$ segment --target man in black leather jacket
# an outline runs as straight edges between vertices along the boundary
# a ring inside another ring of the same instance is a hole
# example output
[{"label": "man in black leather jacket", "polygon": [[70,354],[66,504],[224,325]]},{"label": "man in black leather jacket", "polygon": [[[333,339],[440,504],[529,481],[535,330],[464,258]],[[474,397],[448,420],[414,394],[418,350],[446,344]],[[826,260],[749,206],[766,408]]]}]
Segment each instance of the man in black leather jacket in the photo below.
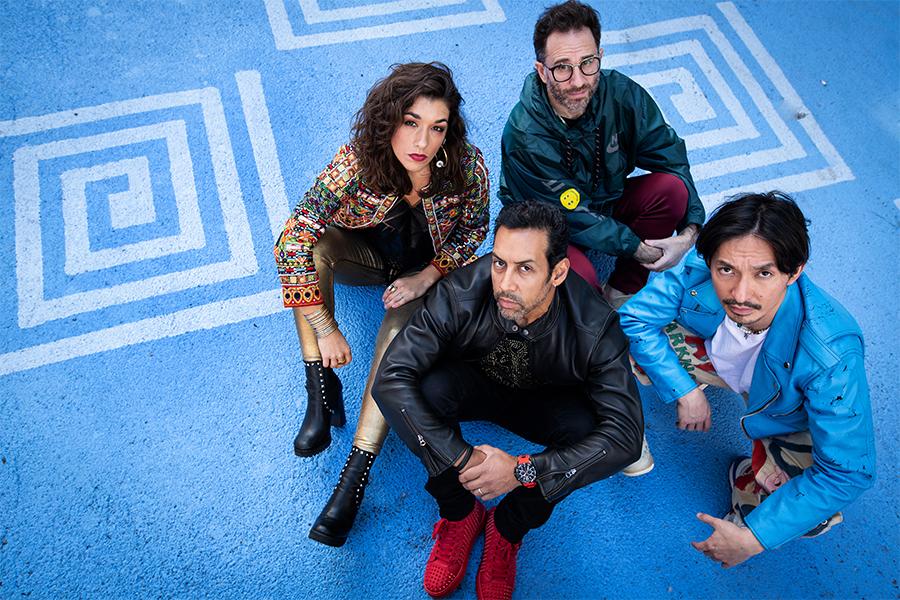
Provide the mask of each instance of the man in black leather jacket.
[{"label": "man in black leather jacket", "polygon": [[[617,315],[592,287],[568,270],[566,221],[559,211],[544,203],[529,201],[505,206],[496,221],[493,253],[441,280],[386,352],[372,393],[386,419],[423,463],[430,475],[425,489],[436,499],[442,517],[435,529],[436,542],[425,569],[425,591],[437,598],[451,593],[461,582],[474,539],[485,529],[485,545],[476,583],[479,598],[509,598],[514,586],[516,553],[526,532],[547,522],[555,504],[574,490],[614,474],[639,458],[644,425],[641,404],[629,365],[627,341],[619,326]],[[547,449],[532,456],[515,456],[488,445],[473,446],[462,437],[459,421],[489,420]],[[481,502],[506,494],[499,504],[487,514]]]}]

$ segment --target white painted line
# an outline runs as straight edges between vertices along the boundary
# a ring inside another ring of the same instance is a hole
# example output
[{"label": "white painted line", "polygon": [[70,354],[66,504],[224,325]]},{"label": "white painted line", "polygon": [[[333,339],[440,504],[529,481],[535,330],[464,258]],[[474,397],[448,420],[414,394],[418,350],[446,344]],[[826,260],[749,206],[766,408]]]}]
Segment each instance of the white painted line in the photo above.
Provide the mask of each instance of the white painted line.
[{"label": "white painted line", "polygon": [[[155,96],[0,123],[0,131],[7,135],[29,133],[74,124],[173,107],[173,100],[201,106],[230,256],[223,261],[198,267],[48,299],[44,298],[44,278],[41,236],[39,160],[78,151],[98,150],[119,145],[121,131],[80,138],[60,140],[37,146],[21,146],[13,155],[13,183],[15,202],[17,288],[19,304],[18,322],[21,329],[77,314],[251,275],[259,270],[239,183],[223,108],[218,91],[214,87],[188,92]],[[175,194],[196,193],[190,157],[181,155],[170,147],[173,183],[182,187]],[[152,139],[160,136],[152,125],[134,129]]]},{"label": "white painted line", "polygon": [[707,163],[699,167],[699,173],[692,172],[698,180],[720,176],[724,174],[766,166],[779,162],[785,162],[805,157],[807,153],[783,120],[767,95],[728,40],[711,17],[705,16],[701,18],[704,28],[722,53],[724,57],[773,131],[781,144],[781,148],[760,151]]},{"label": "white painted line", "polygon": [[243,254],[222,262],[196,267],[182,271],[147,277],[143,279],[82,292],[77,292],[50,299],[40,296],[37,289],[20,289],[19,326],[24,329],[69,316],[136,301],[248,276],[255,274],[258,270],[254,256],[251,266]]},{"label": "white painted line", "polygon": [[690,56],[698,66],[734,120],[736,125],[683,135],[683,139],[689,149],[702,149],[739,141],[758,138],[760,134],[738,99],[717,68],[701,43],[696,40],[688,40],[625,53],[610,53],[609,58],[604,57],[609,68],[666,60],[683,55]]},{"label": "white painted line", "polygon": [[292,50],[305,47],[343,43],[360,40],[386,38],[419,33],[505,21],[506,17],[497,0],[481,0],[485,9],[449,15],[416,19],[380,25],[358,27],[335,31],[295,35],[284,4],[285,0],[264,0],[267,13],[277,49],[282,50]]},{"label": "white painted line", "polygon": [[261,81],[261,75],[256,71],[240,71],[235,74],[253,153],[260,181],[263,196],[274,241],[279,237],[290,212],[290,203],[286,192],[273,131]]},{"label": "white painted line", "polygon": [[193,331],[211,329],[254,318],[273,314],[283,309],[279,291],[269,290],[254,295],[206,304],[172,313],[123,324],[97,331],[49,342],[0,355],[0,377],[17,372],[140,343],[172,337]]},{"label": "white painted line", "polygon": [[[781,143],[781,148],[752,152],[744,156],[731,157],[705,163],[692,164],[692,173],[696,182],[727,174],[805,157],[807,153],[802,147],[749,69],[713,19],[705,14],[648,24],[623,30],[605,32],[605,45],[622,44],[700,29],[706,32],[734,73]],[[783,190],[794,192],[853,179],[853,174],[807,110],[807,116],[799,122],[829,166],[802,173],[755,182],[749,185],[781,185]],[[717,5],[759,65],[781,95],[791,104],[806,107],[775,62],[732,3],[724,2]],[[699,133],[707,137],[702,139],[704,145],[697,146],[698,139],[685,137],[689,149],[717,145],[716,138],[721,131]],[[703,197],[705,204],[714,205],[728,195],[744,190],[746,186],[719,191]],[[708,77],[720,76],[714,65],[710,64],[702,69]],[[703,55],[693,52],[694,59]]]},{"label": "white painted line", "polygon": [[[60,174],[62,187],[65,253],[64,272],[70,276],[205,247],[206,242],[197,197],[185,123],[181,121],[169,121],[161,123],[78,138],[67,139],[37,146],[27,146],[16,151],[14,161],[22,165],[15,182],[16,186],[24,184],[35,192],[17,190],[16,197],[29,201],[30,194],[39,194],[38,161],[134,144],[155,139],[164,140],[168,150],[174,196],[178,212],[179,230],[178,234],[92,251],[90,250],[89,229],[85,183],[124,173],[123,168],[133,168],[140,164],[141,179],[146,179],[134,192],[143,197],[153,210],[153,202],[148,160],[145,156],[66,171]],[[34,226],[34,231],[25,230],[24,237],[41,235],[39,222],[24,226]],[[40,248],[34,248],[34,260],[41,260]],[[29,177],[29,182],[20,182],[18,177]],[[110,209],[114,205],[110,196]]]},{"label": "white painted line", "polygon": [[32,117],[24,117],[7,121],[0,121],[0,137],[6,137],[24,135],[56,128],[82,124],[129,115],[170,108],[202,103],[218,97],[217,88],[204,88],[156,95],[120,101],[115,101],[95,106],[78,108]]},{"label": "white painted line", "polygon": [[848,181],[856,178],[843,159],[828,139],[809,110],[774,59],[765,47],[732,2],[721,2],[716,5],[735,30],[780,94],[790,104],[798,107],[807,115],[798,121],[801,127],[805,130],[831,167],[829,174],[833,182]]},{"label": "white painted line", "polygon": [[705,207],[709,211],[715,208],[729,197],[738,194],[749,192],[767,192],[775,189],[789,193],[803,191],[833,185],[839,181],[846,181],[846,179],[836,179],[837,175],[831,167],[759,181],[747,183],[734,187],[708,194],[702,194],[701,198]]},{"label": "white painted line", "polygon": [[208,96],[201,104],[210,150],[219,199],[222,210],[229,250],[231,254],[230,262],[234,263],[237,271],[247,274],[253,274],[259,270],[247,215],[227,125],[224,109],[218,89],[207,87],[204,93]]},{"label": "white painted line", "polygon": [[[278,312],[282,306],[276,291],[267,291],[249,296],[225,300],[15,351],[0,355],[0,376],[19,371],[142,342],[169,337],[201,329],[208,329]],[[790,142],[799,143],[748,68],[712,19],[706,16],[673,20],[605,34],[606,43],[622,43],[699,29],[706,31],[780,141],[782,158],[796,151]],[[231,152],[218,92],[214,87],[55,113],[51,115],[0,122],[0,136],[10,136],[159,108],[155,99],[165,99],[178,105],[209,101],[206,90],[210,90],[221,114],[203,104],[208,132],[210,121],[219,123],[219,135],[210,137],[210,144],[214,147],[214,138]],[[805,108],[808,116],[799,122],[830,166],[824,168],[748,183],[702,197],[708,207],[735,193],[756,189],[778,188],[793,192],[823,186],[853,178],[852,173]],[[258,73],[243,72],[236,75],[257,165],[279,161]],[[321,35],[330,38],[324,42],[313,36],[295,36],[285,13],[280,21],[273,18],[273,10],[284,9],[283,0],[264,0],[276,39],[298,48],[319,43],[334,43],[424,31],[436,24],[434,18],[399,24],[378,35],[363,28]],[[790,102],[799,106],[803,104],[778,67],[731,3],[717,5],[781,95]],[[743,109],[699,42],[694,40],[679,50],[694,57],[740,128]],[[265,200],[274,234],[276,215],[288,206],[279,166],[260,179],[269,178],[270,194]],[[232,186],[232,201],[241,199],[233,158],[218,156],[217,184]],[[690,87],[694,74],[672,76],[681,85],[683,94],[690,94],[682,83]],[[705,132],[708,146],[716,145],[715,137],[729,128]],[[39,222],[40,215],[16,212],[16,223],[32,217]],[[708,110],[680,107],[673,98],[673,103],[680,112],[696,110],[696,117]],[[485,7],[496,6],[501,21],[506,19],[495,0],[488,0]],[[250,247],[254,272],[258,271],[255,255]],[[751,138],[760,136],[750,122]],[[718,164],[723,173],[730,173],[723,162]],[[728,135],[747,134],[732,128]],[[435,28],[465,25],[458,20],[453,24]],[[16,236],[17,257],[21,240]],[[637,58],[643,50],[629,54]],[[893,203],[900,209],[900,197]],[[248,226],[245,241],[250,242]],[[234,239],[242,240],[239,230]]]},{"label": "white painted line", "polygon": [[[128,187],[125,191],[109,193],[108,198],[108,207],[110,218],[110,225],[112,229],[123,229],[153,223],[157,218],[154,202],[152,180],[149,161],[146,157],[143,156],[131,159],[126,159],[98,167],[101,171],[90,174],[93,178],[88,181],[98,181],[123,175],[127,178]],[[79,181],[79,193],[86,199],[86,181]],[[110,172],[107,167],[115,164],[114,169]]]},{"label": "white painted line", "polygon": [[647,73],[637,74],[630,77],[647,90],[654,87],[673,84],[677,85],[681,91],[670,96],[670,100],[682,119],[688,123],[695,123],[715,119],[717,114],[704,93],[701,87],[689,70],[683,67],[679,67],[671,69]]},{"label": "white painted line", "polygon": [[324,10],[320,8],[318,0],[298,0],[306,23],[311,24],[355,19],[393,14],[403,12],[462,4],[467,0],[397,0],[372,4],[365,4],[357,6]]}]

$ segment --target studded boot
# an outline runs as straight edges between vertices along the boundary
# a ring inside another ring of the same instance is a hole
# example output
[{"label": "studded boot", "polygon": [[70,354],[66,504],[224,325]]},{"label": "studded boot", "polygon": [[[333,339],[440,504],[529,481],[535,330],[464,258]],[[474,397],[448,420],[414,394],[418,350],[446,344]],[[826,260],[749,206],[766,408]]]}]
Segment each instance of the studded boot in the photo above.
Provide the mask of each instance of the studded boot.
[{"label": "studded boot", "polygon": [[369,472],[376,456],[353,446],[342,471],[338,482],[328,502],[314,523],[309,533],[311,539],[330,546],[339,547],[344,544],[356,518],[369,479]]},{"label": "studded boot", "polygon": [[321,361],[304,362],[306,376],[307,406],[306,413],[300,429],[294,440],[294,453],[302,457],[309,457],[324,451],[331,443],[331,426],[343,426],[345,422],[345,414],[342,395],[342,384],[331,368],[324,368]]}]

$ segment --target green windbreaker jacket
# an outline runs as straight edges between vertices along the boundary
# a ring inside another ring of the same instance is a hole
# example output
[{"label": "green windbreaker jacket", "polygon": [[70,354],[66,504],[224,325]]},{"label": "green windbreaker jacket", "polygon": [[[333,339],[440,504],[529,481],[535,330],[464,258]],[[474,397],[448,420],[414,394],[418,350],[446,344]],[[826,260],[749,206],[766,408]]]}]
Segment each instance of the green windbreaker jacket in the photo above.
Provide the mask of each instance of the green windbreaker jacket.
[{"label": "green windbreaker jacket", "polygon": [[665,121],[658,107],[646,90],[625,75],[613,70],[602,70],[597,88],[584,115],[569,126],[554,112],[549,103],[545,86],[534,71],[526,77],[519,101],[510,114],[502,135],[502,167],[499,196],[503,204],[526,199],[538,199],[562,206],[568,217],[571,241],[580,246],[615,255],[633,255],[641,241],[631,229],[611,218],[614,204],[623,194],[626,177],[637,167],[648,171],[674,174],[685,183],[689,195],[686,215],[678,227],[679,231],[690,224],[703,225],[705,212],[691,176],[684,142]]}]

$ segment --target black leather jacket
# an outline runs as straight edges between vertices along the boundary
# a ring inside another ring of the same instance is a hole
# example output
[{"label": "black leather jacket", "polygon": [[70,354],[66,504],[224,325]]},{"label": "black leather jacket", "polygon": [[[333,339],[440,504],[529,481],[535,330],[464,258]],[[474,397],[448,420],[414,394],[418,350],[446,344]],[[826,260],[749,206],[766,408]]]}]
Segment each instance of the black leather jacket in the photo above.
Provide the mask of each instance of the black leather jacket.
[{"label": "black leather jacket", "polygon": [[531,325],[521,328],[501,317],[491,289],[491,256],[483,257],[473,264],[455,271],[436,286],[389,347],[383,359],[372,393],[385,418],[409,447],[421,459],[431,476],[441,473],[473,450],[451,427],[434,414],[421,395],[419,380],[435,363],[447,358],[476,361],[490,353],[508,333],[516,333],[528,342],[533,378],[542,385],[583,386],[596,414],[593,432],[572,446],[551,448],[532,456],[542,494],[549,501],[557,500],[577,489],[611,475],[640,458],[643,429],[643,419],[641,403],[629,365],[627,340],[620,328],[617,315],[598,293],[572,271],[557,290],[549,311]]}]

